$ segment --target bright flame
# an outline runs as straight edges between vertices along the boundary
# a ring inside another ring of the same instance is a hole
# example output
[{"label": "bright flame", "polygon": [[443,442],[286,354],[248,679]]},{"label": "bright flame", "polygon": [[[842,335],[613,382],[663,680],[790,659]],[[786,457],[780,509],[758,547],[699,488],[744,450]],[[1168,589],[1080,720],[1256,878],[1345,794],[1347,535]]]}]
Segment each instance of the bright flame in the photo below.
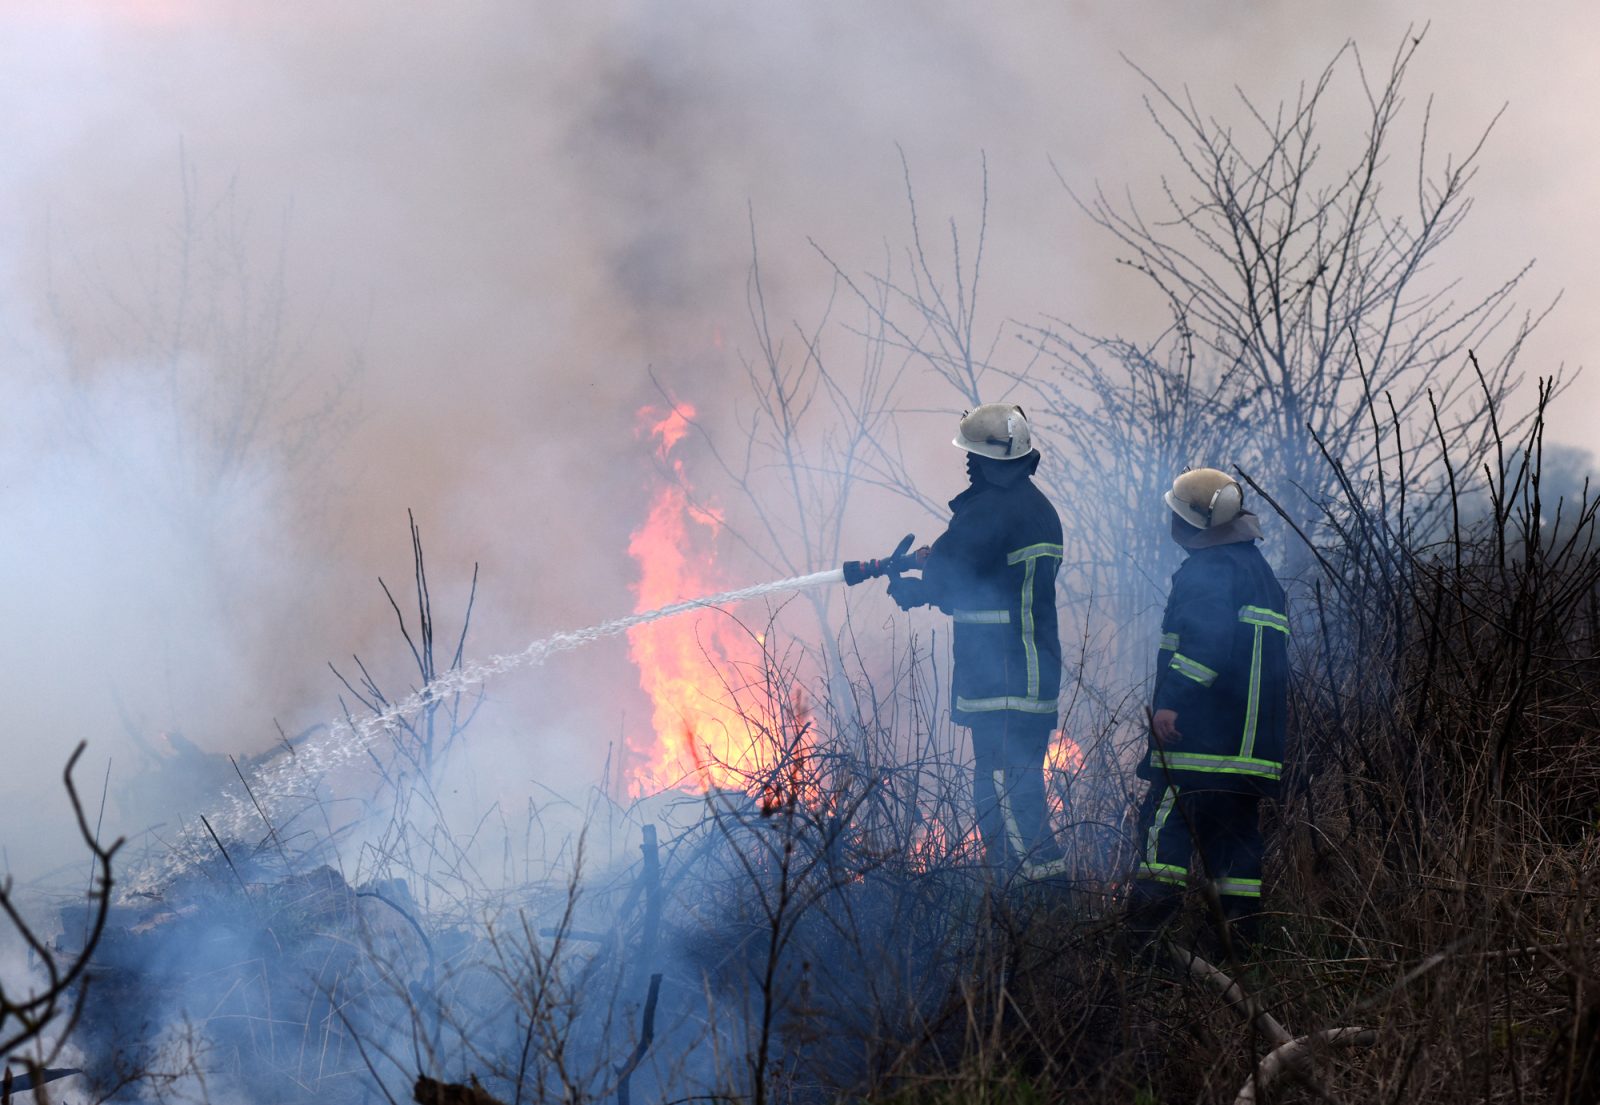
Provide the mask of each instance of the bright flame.
[{"label": "bright flame", "polygon": [[1085,756],[1080,746],[1074,741],[1066,736],[1064,730],[1052,731],[1050,745],[1047,752],[1045,765],[1047,772],[1057,772],[1070,776],[1077,774],[1085,765]]},{"label": "bright flame", "polygon": [[1063,729],[1052,732],[1045,762],[1046,796],[1047,811],[1051,823],[1059,827],[1067,819],[1067,785],[1085,766],[1085,755],[1079,744],[1067,736]]},{"label": "bright flame", "polygon": [[[653,732],[649,737],[629,736],[634,791],[638,792],[686,782],[699,786],[745,787],[752,754],[752,735],[731,694],[741,676],[761,663],[761,644],[724,615],[709,611],[637,626],[629,631],[629,655],[639,670],[640,684],[652,701]],[[640,612],[727,589],[715,563],[715,540],[724,520],[716,507],[693,502],[681,460],[669,454],[688,431],[695,409],[679,402],[666,412],[648,407],[640,413],[644,431],[657,441],[658,456],[670,466],[673,479],[654,494],[645,523],[632,534],[628,550],[639,566],[635,610]]]}]

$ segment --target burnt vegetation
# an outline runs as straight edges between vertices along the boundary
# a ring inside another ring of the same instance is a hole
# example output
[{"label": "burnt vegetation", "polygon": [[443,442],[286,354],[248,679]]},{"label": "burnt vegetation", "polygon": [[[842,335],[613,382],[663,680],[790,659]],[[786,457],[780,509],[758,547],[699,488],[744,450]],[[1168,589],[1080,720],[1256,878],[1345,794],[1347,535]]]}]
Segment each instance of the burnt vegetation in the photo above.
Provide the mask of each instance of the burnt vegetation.
[{"label": "burnt vegetation", "polygon": [[[1376,82],[1351,49],[1281,111],[1245,107],[1239,134],[1152,83],[1151,111],[1188,177],[1166,182],[1169,217],[1151,221],[1096,196],[1083,203],[1170,307],[1170,326],[1152,343],[1099,339],[1055,321],[1015,328],[1027,371],[1004,372],[977,316],[982,227],[968,256],[952,221],[948,288],[914,211],[906,277],[835,275],[862,312],[863,377],[833,364],[815,326],[780,341],[752,265],[749,439],[714,453],[734,492],[766,506],[739,536],[759,560],[797,574],[837,563],[845,498],[863,488],[927,504],[899,447],[903,380],[942,380],[951,407],[1009,388],[1060,446],[1059,498],[1076,506],[1062,581],[1069,673],[1062,723],[1079,756],[1050,767],[1053,827],[1069,858],[1064,872],[997,882],[979,861],[965,751],[942,710],[942,641],[820,599],[747,626],[761,660],[722,671],[748,743],[741,784],[626,803],[598,786],[560,829],[556,810],[529,807],[521,835],[558,842],[539,863],[485,863],[483,819],[463,828],[437,790],[439,771],[469,748],[481,698],[423,696],[424,713],[383,720],[358,820],[343,817],[321,778],[258,805],[254,831],[210,836],[210,856],[141,897],[111,902],[111,865],[67,783],[97,872],[88,907],[72,904],[53,943],[14,910],[9,883],[0,904],[45,974],[25,996],[0,992],[5,1056],[36,1086],[65,1047],[91,1076],[70,1096],[488,1105],[539,1102],[1503,1101],[1569,1103],[1600,1101],[1600,558],[1594,493],[1560,474],[1543,432],[1559,377],[1521,388],[1515,358],[1536,318],[1512,312],[1516,276],[1469,304],[1422,280],[1463,215],[1476,149],[1431,177],[1424,134],[1409,213],[1383,207],[1411,37]],[[1154,957],[1129,950],[1119,916],[1134,856],[1132,759],[1144,740],[1144,695],[1168,554],[1149,506],[1172,471],[1231,456],[1270,524],[1292,588],[1293,719],[1284,799],[1270,810],[1267,936],[1247,963],[1207,941],[1204,902]],[[416,616],[390,598],[421,686],[462,665],[476,574],[460,632],[435,656],[432,600],[414,525]],[[1317,111],[1353,69],[1371,120],[1346,167],[1326,165]],[[396,698],[362,663],[341,677],[348,719],[389,714]],[[622,861],[606,861],[602,839],[626,842]]]}]

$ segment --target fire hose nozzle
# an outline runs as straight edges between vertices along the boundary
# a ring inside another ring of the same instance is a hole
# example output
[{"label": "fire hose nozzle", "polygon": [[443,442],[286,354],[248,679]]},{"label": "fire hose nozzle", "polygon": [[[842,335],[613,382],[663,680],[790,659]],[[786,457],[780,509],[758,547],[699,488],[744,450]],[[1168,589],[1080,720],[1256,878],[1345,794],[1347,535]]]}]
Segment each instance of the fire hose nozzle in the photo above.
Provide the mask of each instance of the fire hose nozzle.
[{"label": "fire hose nozzle", "polygon": [[888,557],[871,560],[843,562],[842,568],[845,584],[853,586],[867,580],[884,576],[897,577],[902,571],[920,569],[927,558],[928,551],[926,547],[911,551],[914,534],[907,534]]}]

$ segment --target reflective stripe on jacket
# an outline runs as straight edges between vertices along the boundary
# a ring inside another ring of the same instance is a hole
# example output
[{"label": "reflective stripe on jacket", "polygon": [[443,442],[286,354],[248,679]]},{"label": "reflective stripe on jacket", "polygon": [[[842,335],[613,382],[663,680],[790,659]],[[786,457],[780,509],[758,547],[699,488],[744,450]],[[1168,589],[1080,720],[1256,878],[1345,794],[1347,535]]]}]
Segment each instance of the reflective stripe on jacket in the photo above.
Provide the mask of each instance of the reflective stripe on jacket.
[{"label": "reflective stripe on jacket", "polygon": [[951,705],[957,724],[969,724],[979,715],[1008,710],[1033,715],[1057,715],[1061,660],[1054,585],[1063,555],[1061,522],[1053,506],[1029,478],[1038,465],[1038,455],[1007,463],[996,479],[975,483],[949,503],[953,515],[945,533],[933,543],[923,574],[930,600],[952,616],[954,627],[954,661]]},{"label": "reflective stripe on jacket", "polygon": [[1253,540],[1194,550],[1175,574],[1162,625],[1153,708],[1175,710],[1182,739],[1164,750],[1152,742],[1140,775],[1183,784],[1275,795],[1282,770],[1287,712],[1289,627],[1283,590]]}]

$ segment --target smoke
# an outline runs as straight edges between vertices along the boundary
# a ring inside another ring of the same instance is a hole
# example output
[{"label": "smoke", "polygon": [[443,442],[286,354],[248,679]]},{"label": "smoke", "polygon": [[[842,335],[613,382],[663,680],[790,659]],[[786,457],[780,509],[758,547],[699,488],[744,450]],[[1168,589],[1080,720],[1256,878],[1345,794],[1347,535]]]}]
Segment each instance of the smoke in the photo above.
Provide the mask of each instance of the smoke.
[{"label": "smoke", "polygon": [[[842,364],[859,360],[861,311],[811,241],[852,274],[908,270],[909,215],[902,152],[936,271],[948,271],[951,216],[971,263],[987,165],[988,224],[978,330],[1003,370],[1028,363],[1006,322],[1060,314],[1094,331],[1139,335],[1166,316],[1073,207],[1058,182],[1152,196],[1172,155],[1143,114],[1144,85],[1119,55],[1220,113],[1232,110],[1234,84],[1272,104],[1317,72],[1348,37],[1385,59],[1412,19],[1436,18],[1409,87],[1437,93],[1434,140],[1459,149],[1509,99],[1475,187],[1481,202],[1451,254],[1471,280],[1487,286],[1538,255],[1532,299],[1567,286],[1571,303],[1592,299],[1593,181],[1595,75],[1582,53],[1598,17],[1579,3],[1301,6],[1184,4],[729,3],[613,0],[576,6],[488,0],[438,5],[291,5],[239,0],[21,0],[0,16],[0,455],[0,622],[7,630],[3,867],[81,892],[84,873],[56,778],[77,739],[91,743],[77,782],[98,822],[101,777],[108,779],[105,834],[188,818],[229,775],[174,778],[160,732],[178,732],[204,752],[250,753],[341,711],[327,662],[357,653],[398,700],[417,680],[376,577],[409,603],[408,508],[421,524],[440,639],[455,642],[474,562],[482,571],[467,658],[512,655],[553,632],[606,622],[634,606],[628,544],[659,477],[635,413],[668,392],[695,405],[714,439],[737,452],[749,410],[739,358],[753,353],[746,294],[754,231],[775,332],[792,353],[837,293],[823,345]],[[426,815],[463,838],[478,891],[570,855],[608,758],[651,723],[623,644],[614,639],[493,681],[465,751],[439,778]],[[913,369],[906,395],[931,431],[911,448],[914,477],[936,503],[960,488],[943,421],[957,401]],[[902,532],[931,536],[939,523],[904,501],[863,499],[846,525],[853,556],[881,556]],[[1582,359],[1594,336],[1592,312],[1558,311],[1524,355],[1531,371]],[[236,933],[193,925],[173,942],[186,956],[204,940],[210,967],[250,960]],[[350,835],[350,887],[384,872],[382,819]],[[589,838],[595,870],[638,856],[623,818]],[[1584,380],[1557,412],[1551,433],[1578,439],[1594,393]],[[778,575],[729,550],[730,587]],[[716,486],[710,451],[684,442],[690,478]],[[850,599],[872,621],[889,615],[878,593]],[[359,907],[411,937],[368,897]],[[912,919],[933,925],[948,912],[918,908]]]},{"label": "smoke", "polygon": [[[298,538],[273,507],[273,472],[240,470],[220,485],[204,461],[197,468],[183,448],[195,445],[194,428],[172,412],[140,366],[114,366],[93,382],[58,382],[41,373],[13,375],[0,425],[0,463],[7,474],[0,496],[8,537],[0,551],[0,613],[14,643],[3,680],[8,708],[7,774],[17,789],[7,798],[7,856],[30,874],[67,858],[52,845],[69,805],[56,781],[72,743],[89,738],[96,745],[77,783],[99,820],[103,773],[132,771],[147,752],[126,742],[123,718],[154,741],[159,730],[186,730],[211,743],[245,743],[270,724],[269,703],[261,697],[262,674],[278,667],[264,643],[293,631],[280,620],[279,594],[294,582]],[[107,831],[120,820],[113,806]]]},{"label": "smoke", "polygon": [[[405,13],[365,0],[332,8],[171,0],[114,3],[12,4],[4,19],[0,263],[5,278],[4,613],[18,643],[3,682],[14,725],[5,743],[12,780],[48,779],[80,736],[120,780],[144,762],[122,733],[179,730],[207,751],[253,751],[338,709],[323,662],[358,652],[399,680],[406,662],[374,578],[407,579],[406,508],[420,518],[439,604],[456,614],[474,561],[484,580],[469,653],[510,652],[551,630],[598,623],[631,607],[627,536],[643,514],[653,473],[633,412],[660,399],[652,373],[736,444],[752,216],[776,327],[817,319],[835,285],[811,238],[852,274],[903,266],[909,226],[900,150],[908,161],[929,241],[942,244],[952,214],[973,246],[983,157],[988,163],[990,222],[979,316],[1005,369],[1026,363],[1003,323],[1057,312],[1098,330],[1135,332],[1158,313],[1073,210],[1046,158],[1074,185],[1149,190],[1167,152],[1143,118],[1140,81],[1118,55],[1224,109],[1236,82],[1270,103],[1317,70],[1348,35],[1384,55],[1410,20],[1379,4],[1311,14],[1225,5],[1029,5],[1000,18],[960,4],[654,5],[626,0],[574,8],[487,1]],[[1462,139],[1512,100],[1477,187],[1483,199],[1459,254],[1489,280],[1533,253],[1582,302],[1583,245],[1594,238],[1585,119],[1564,108],[1593,98],[1591,67],[1555,63],[1550,40],[1577,44],[1595,15],[1573,3],[1512,12],[1488,3],[1441,7],[1413,84],[1438,91],[1439,141]],[[195,330],[156,356],[149,331],[174,318],[186,217],[199,213],[234,291],[274,286],[287,376],[262,411],[260,447],[218,482],[215,408],[190,399],[259,379],[257,362]],[[612,644],[494,691],[495,746],[523,749],[516,777],[592,776],[622,731],[648,718],[621,646]],[[863,556],[932,521],[898,503],[850,524]],[[1527,356],[1539,370],[1585,350],[1592,319],[1557,315]],[[940,501],[960,483],[939,438],[916,472]],[[859,313],[844,295],[828,347],[848,351]],[[6,840],[20,841],[37,804],[8,802]],[[1554,431],[1577,434],[1584,403],[1573,401]]]}]

